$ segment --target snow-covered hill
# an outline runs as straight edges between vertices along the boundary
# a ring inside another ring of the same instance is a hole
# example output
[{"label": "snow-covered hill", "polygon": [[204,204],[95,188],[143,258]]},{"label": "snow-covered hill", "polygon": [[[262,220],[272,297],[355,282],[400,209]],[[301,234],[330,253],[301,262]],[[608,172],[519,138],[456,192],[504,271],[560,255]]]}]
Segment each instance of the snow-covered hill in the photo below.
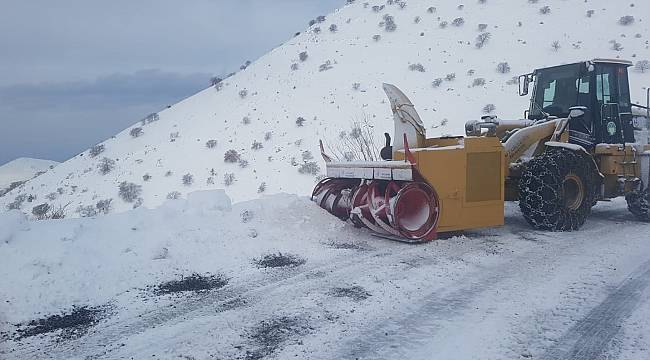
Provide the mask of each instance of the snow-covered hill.
[{"label": "snow-covered hill", "polygon": [[7,188],[15,183],[28,180],[40,173],[43,173],[51,169],[58,164],[56,161],[28,158],[19,158],[0,166],[0,195],[2,194],[2,190]]},{"label": "snow-covered hill", "polygon": [[[317,140],[322,137],[335,147],[338,135],[355,121],[368,121],[378,134],[392,128],[390,109],[381,88],[383,82],[396,84],[414,101],[431,135],[461,134],[466,120],[479,118],[487,104],[495,105],[494,113],[503,118],[521,117],[528,99],[518,97],[513,77],[539,67],[600,57],[628,59],[635,62],[650,58],[650,2],[623,3],[604,0],[574,1],[559,0],[529,1],[496,0],[461,2],[422,0],[397,1],[353,1],[318,22],[216,87],[211,87],[106,140],[92,152],[86,151],[0,199],[0,208],[4,209],[10,204],[29,213],[33,206],[46,202],[55,208],[64,206],[68,216],[93,213],[98,201],[113,199],[111,211],[123,211],[138,206],[154,207],[163,203],[167,197],[178,197],[199,190],[224,188],[235,202],[258,197],[260,193],[288,192],[308,195],[319,174],[315,165],[323,166],[317,152]],[[631,83],[634,101],[645,102],[645,86],[650,84],[650,73],[632,70]],[[229,149],[237,152],[232,163],[224,162],[224,155]],[[481,34],[489,39],[481,47],[476,44]],[[119,184],[130,197],[119,197]],[[30,203],[23,201],[29,194],[37,197]]]}]

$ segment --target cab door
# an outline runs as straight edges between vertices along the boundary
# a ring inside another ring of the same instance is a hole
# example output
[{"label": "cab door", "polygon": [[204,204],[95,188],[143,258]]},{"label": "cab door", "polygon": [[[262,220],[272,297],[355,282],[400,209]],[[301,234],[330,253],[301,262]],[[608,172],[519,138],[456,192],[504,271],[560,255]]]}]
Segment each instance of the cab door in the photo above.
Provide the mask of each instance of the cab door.
[{"label": "cab door", "polygon": [[621,144],[625,142],[634,142],[634,138],[627,70],[626,65],[612,64],[597,64],[595,71],[594,91],[595,95],[593,110],[595,114],[595,121],[594,128],[598,142],[612,144]]}]

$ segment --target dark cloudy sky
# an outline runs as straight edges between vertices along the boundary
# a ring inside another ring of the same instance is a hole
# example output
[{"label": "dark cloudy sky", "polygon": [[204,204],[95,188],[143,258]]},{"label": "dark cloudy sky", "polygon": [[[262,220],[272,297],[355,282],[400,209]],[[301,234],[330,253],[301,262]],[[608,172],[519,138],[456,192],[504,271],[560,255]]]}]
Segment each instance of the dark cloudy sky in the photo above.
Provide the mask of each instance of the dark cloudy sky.
[{"label": "dark cloudy sky", "polygon": [[226,74],[237,69],[246,60],[254,60],[291,37],[294,33],[305,29],[309,20],[332,11],[343,4],[344,0],[119,0],[102,1],[81,0],[2,0],[0,10],[0,165],[19,157],[35,157],[62,161],[121,130],[145,116],[194,93],[207,86],[210,76]]}]

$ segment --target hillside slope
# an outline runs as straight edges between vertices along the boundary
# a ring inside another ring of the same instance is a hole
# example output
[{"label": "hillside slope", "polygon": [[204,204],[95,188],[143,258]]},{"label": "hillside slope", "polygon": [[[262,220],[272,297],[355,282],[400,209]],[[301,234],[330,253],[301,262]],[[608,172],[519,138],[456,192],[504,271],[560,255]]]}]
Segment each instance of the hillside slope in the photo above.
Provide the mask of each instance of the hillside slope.
[{"label": "hillside slope", "polygon": [[[112,199],[112,211],[123,211],[137,206],[156,207],[168,197],[182,196],[198,190],[222,188],[236,201],[251,199],[262,193],[286,192],[309,195],[319,173],[313,165],[304,167],[310,174],[300,173],[301,165],[313,161],[322,169],[323,165],[317,151],[317,140],[322,137],[335,147],[337,136],[354,122],[367,120],[378,134],[393,130],[390,109],[381,88],[383,82],[396,84],[413,100],[431,135],[461,134],[466,121],[480,117],[486,104],[493,104],[501,118],[519,118],[527,106],[527,99],[518,97],[513,77],[539,67],[600,57],[640,60],[650,58],[649,41],[650,4],[646,2],[620,3],[602,0],[578,1],[550,0],[542,2],[497,0],[475,1],[461,5],[457,2],[413,0],[403,1],[357,1],[345,6],[228,79],[160,112],[142,125],[138,123],[104,142],[92,156],[88,150],[0,199],[0,208],[5,209],[10,203],[28,213],[34,205],[47,202],[54,207],[64,206],[68,216],[76,216],[80,206],[87,206],[81,214],[90,215],[97,201]],[[631,83],[634,101],[645,102],[645,85],[650,83],[650,73],[632,70]],[[236,150],[242,161],[223,162],[227,150]],[[481,32],[491,34],[482,48],[476,46],[477,37]],[[126,202],[118,194],[121,182],[126,182],[122,189],[132,195]],[[634,17],[632,24],[622,25],[618,20],[629,15]],[[497,65],[508,62],[508,73],[498,73]],[[28,193],[37,197],[31,204],[23,200]],[[305,119],[302,127],[297,125],[297,118]],[[434,86],[435,79],[448,79]]]},{"label": "hillside slope", "polygon": [[0,194],[2,193],[2,189],[6,189],[13,183],[29,180],[39,173],[47,171],[57,165],[58,163],[54,161],[29,158],[19,158],[0,166]]}]

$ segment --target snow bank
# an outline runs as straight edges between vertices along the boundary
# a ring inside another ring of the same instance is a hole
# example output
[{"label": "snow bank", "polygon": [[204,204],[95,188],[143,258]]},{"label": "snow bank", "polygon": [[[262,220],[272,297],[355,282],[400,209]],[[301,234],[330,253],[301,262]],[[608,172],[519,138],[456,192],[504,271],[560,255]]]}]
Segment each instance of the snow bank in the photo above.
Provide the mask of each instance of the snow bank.
[{"label": "snow bank", "polygon": [[0,247],[2,259],[0,263],[0,291],[3,295],[0,310],[12,324],[32,319],[39,314],[57,313],[74,305],[102,305],[127,292],[140,293],[160,283],[194,273],[223,274],[230,279],[247,278],[252,272],[259,273],[252,261],[266,254],[279,252],[295,254],[316,263],[325,256],[320,242],[328,242],[346,234],[339,231],[348,225],[337,221],[305,198],[282,194],[265,197],[259,200],[233,205],[223,191],[191,193],[187,200],[172,200],[155,210],[139,209],[124,213],[94,218],[55,220],[28,222],[20,212],[14,211],[0,215]]}]

